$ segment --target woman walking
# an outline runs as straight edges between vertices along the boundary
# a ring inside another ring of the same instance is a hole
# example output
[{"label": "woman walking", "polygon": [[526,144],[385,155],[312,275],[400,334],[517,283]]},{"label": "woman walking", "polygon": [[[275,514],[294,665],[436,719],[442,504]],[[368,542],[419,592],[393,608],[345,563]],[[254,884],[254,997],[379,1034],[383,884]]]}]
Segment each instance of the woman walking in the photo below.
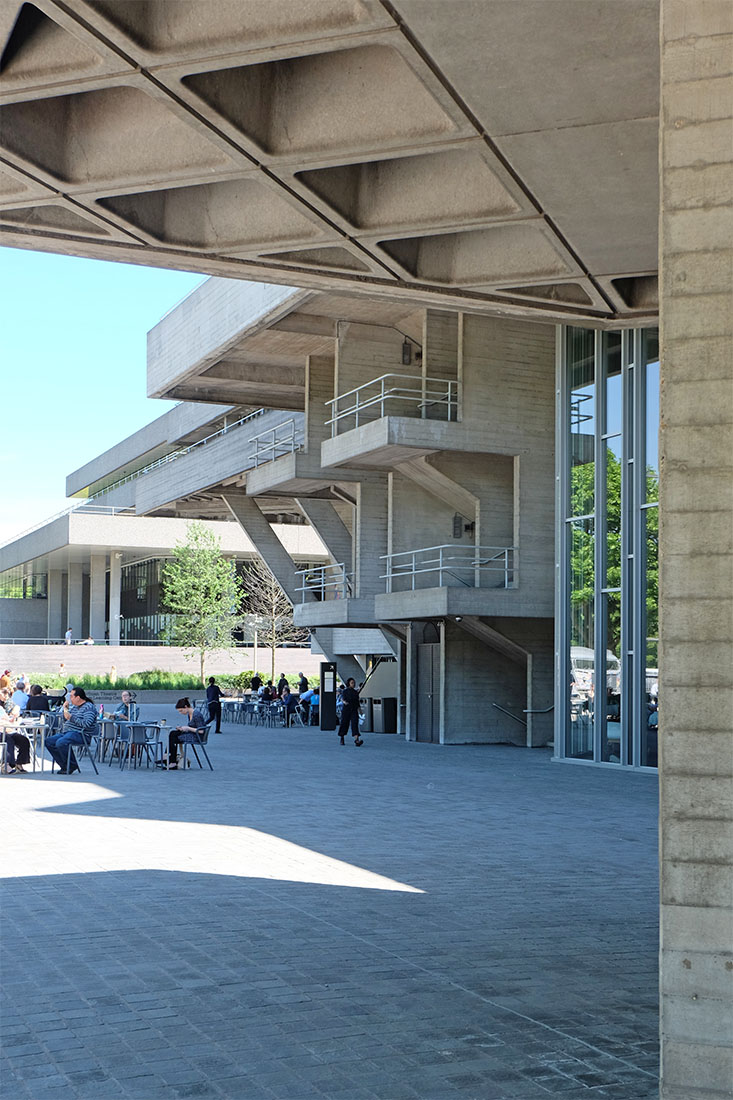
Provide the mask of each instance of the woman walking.
[{"label": "woman walking", "polygon": [[345,737],[350,725],[355,746],[361,746],[363,742],[359,732],[360,697],[354,678],[349,678],[342,695],[343,705],[338,733],[340,738],[340,744],[345,746]]}]

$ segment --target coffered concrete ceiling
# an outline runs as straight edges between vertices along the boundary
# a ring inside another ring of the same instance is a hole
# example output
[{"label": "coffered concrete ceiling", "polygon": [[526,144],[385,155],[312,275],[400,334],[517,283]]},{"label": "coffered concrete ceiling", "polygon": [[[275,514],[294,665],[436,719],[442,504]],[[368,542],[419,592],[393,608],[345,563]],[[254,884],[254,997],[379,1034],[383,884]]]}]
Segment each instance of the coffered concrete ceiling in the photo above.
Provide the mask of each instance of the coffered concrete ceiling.
[{"label": "coffered concrete ceiling", "polygon": [[0,243],[336,291],[513,314],[590,319],[597,324],[639,323],[655,314],[657,250],[658,0],[155,0],[0,0]]}]

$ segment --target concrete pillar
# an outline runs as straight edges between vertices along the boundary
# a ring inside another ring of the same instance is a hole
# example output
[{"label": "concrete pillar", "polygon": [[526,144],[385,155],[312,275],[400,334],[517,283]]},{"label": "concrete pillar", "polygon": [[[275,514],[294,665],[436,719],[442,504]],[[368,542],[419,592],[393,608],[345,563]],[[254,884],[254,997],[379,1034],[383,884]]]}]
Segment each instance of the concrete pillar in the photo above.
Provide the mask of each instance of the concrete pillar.
[{"label": "concrete pillar", "polygon": [[109,619],[109,645],[120,645],[121,627],[120,613],[121,601],[121,581],[122,553],[112,551],[110,555]]},{"label": "concrete pillar", "polygon": [[68,567],[67,604],[67,619],[64,629],[71,627],[74,643],[82,638],[83,585],[83,572],[81,563],[71,562]]},{"label": "concrete pillar", "polygon": [[89,632],[96,642],[103,642],[105,637],[106,611],[106,554],[92,554],[90,561],[90,587],[89,610]]},{"label": "concrete pillar", "polygon": [[662,1100],[729,1100],[733,1095],[733,892],[731,881],[733,854],[733,640],[733,225],[731,208],[733,8],[727,0],[693,4],[677,0],[662,0],[660,318],[661,322],[660,671],[661,1018]]},{"label": "concrete pillar", "polygon": [[380,576],[385,573],[386,563],[382,556],[388,552],[388,475],[375,475],[368,480],[361,481],[356,487],[356,519],[354,565],[355,579],[355,595],[359,597],[371,596],[385,591],[385,582]]},{"label": "concrete pillar", "polygon": [[297,589],[298,581],[295,564],[273,531],[271,526],[254,499],[239,491],[232,491],[222,494],[222,499],[233,516],[244,530],[290,600],[292,604],[301,603],[301,594]]},{"label": "concrete pillar", "polygon": [[326,547],[333,563],[344,563],[348,572],[352,570],[352,540],[349,532],[331,501],[317,498],[298,498],[296,502],[301,511],[314,529]]},{"label": "concrete pillar", "polygon": [[63,620],[63,572],[59,570],[49,570],[47,581],[47,639],[52,640],[58,640],[63,638],[67,625]]},{"label": "concrete pillar", "polygon": [[335,366],[333,356],[308,356],[306,366],[305,437],[305,452],[315,458],[320,467],[320,447],[322,442],[331,436],[331,426],[325,423],[332,415],[330,406],[325,403],[334,397],[334,374]]}]

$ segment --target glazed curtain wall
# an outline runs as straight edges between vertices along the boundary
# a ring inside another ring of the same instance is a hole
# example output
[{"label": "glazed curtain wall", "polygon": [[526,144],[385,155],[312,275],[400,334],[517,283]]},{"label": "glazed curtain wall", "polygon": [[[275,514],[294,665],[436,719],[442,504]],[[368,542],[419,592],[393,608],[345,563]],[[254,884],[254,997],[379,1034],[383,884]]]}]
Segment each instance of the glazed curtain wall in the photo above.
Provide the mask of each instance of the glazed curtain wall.
[{"label": "glazed curtain wall", "polygon": [[602,333],[587,329],[560,329],[558,349],[558,458],[556,754],[559,758],[638,767],[656,767],[658,726],[657,601],[659,363],[657,329]]}]

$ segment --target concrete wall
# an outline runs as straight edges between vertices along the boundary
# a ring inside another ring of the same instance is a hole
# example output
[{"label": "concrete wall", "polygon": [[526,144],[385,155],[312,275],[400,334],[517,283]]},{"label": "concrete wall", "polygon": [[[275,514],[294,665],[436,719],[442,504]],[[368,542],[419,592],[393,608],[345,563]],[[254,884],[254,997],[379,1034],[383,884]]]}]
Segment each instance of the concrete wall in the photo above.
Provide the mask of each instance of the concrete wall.
[{"label": "concrete wall", "polygon": [[443,739],[446,744],[502,742],[524,746],[526,739],[526,727],[491,705],[496,703],[522,720],[526,717],[523,713],[526,703],[526,666],[497,653],[482,645],[453,622],[447,621],[445,635],[445,726]]},{"label": "concrete wall", "polygon": [[[16,672],[56,674],[60,671],[71,679],[85,672],[101,675],[108,675],[113,666],[119,676],[156,668],[196,675],[198,671],[198,658],[189,659],[186,651],[179,647],[149,646],[86,646],[0,645],[0,664]],[[215,651],[208,658],[206,666],[208,674],[233,674],[252,669],[254,656],[253,649],[249,647]],[[307,648],[280,648],[276,652],[276,672],[296,673],[302,670],[307,676],[316,675],[323,657],[311,654]],[[270,664],[270,650],[259,645],[257,653],[257,664],[262,673],[268,672]]]},{"label": "concrete wall", "polygon": [[20,599],[0,598],[0,638],[43,639],[47,636],[48,600],[44,599]]},{"label": "concrete wall", "polygon": [[163,397],[168,389],[194,372],[199,372],[241,337],[242,330],[262,322],[269,316],[275,316],[280,309],[289,312],[298,302],[309,299],[310,293],[290,287],[235,280],[213,278],[207,280],[166,315],[148,334],[148,396]]},{"label": "concrete wall", "polygon": [[661,344],[660,683],[662,1096],[664,1100],[727,1100],[733,1095],[733,700],[733,222],[731,215],[733,8],[728,2],[695,4],[662,0],[661,267]]}]

